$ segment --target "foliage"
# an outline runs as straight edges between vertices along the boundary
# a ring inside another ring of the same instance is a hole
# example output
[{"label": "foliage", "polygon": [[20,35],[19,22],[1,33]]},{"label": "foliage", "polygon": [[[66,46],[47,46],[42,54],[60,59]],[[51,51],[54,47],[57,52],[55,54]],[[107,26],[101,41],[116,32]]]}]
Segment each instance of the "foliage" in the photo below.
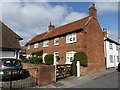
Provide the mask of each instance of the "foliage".
[{"label": "foliage", "polygon": [[30,63],[35,64],[41,64],[43,62],[42,58],[38,57],[32,57],[29,59]]},{"label": "foliage", "polygon": [[25,50],[21,50],[20,55],[26,54],[26,51]]},{"label": "foliage", "polygon": [[85,52],[80,51],[80,52],[75,53],[74,58],[75,61],[80,61],[80,65],[83,66],[87,66],[88,62],[87,60],[87,56]]},{"label": "foliage", "polygon": [[77,61],[75,60],[73,60],[72,65],[71,69],[72,67],[72,75],[77,76],[77,66],[76,65]]},{"label": "foliage", "polygon": [[72,65],[72,74],[76,76],[77,76],[77,66],[76,65],[77,61],[80,61],[80,66],[87,66],[88,62],[87,60],[87,56],[85,52],[80,51],[80,52],[75,53],[74,58]]},{"label": "foliage", "polygon": [[29,60],[25,59],[20,60],[23,62],[21,63],[29,63]]},{"label": "foliage", "polygon": [[33,52],[32,55],[41,56],[42,56],[43,52],[43,50],[41,50],[39,51]]},{"label": "foliage", "polygon": [[45,59],[45,64],[48,65],[53,65],[54,61],[54,55],[53,54],[50,54],[46,55],[44,59]]},{"label": "foliage", "polygon": [[31,57],[28,59],[23,59],[22,62],[25,63],[38,64],[42,64],[43,62],[42,58],[38,57]]}]

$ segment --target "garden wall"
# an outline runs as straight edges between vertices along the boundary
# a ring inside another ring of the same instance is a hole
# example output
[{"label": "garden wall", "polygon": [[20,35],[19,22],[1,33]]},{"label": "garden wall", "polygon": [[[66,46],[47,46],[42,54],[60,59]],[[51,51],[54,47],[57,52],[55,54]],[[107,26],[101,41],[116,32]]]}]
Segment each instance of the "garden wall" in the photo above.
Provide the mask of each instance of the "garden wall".
[{"label": "garden wall", "polygon": [[80,75],[82,75],[82,76],[86,74],[87,74],[87,67],[80,66]]},{"label": "garden wall", "polygon": [[55,71],[56,73],[55,66],[54,65],[50,65],[36,64],[32,64],[22,63],[23,67],[23,69],[25,69],[29,72],[30,76],[32,76],[36,78],[37,80],[37,84],[40,85],[44,85],[48,84],[52,82],[56,82],[56,75]]}]

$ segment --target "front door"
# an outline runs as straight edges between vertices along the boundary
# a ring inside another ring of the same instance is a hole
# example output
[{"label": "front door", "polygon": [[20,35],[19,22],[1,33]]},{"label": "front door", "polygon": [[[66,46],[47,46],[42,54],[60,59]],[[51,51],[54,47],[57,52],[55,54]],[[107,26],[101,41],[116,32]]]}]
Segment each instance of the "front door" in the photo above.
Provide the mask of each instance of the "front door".
[{"label": "front door", "polygon": [[54,65],[60,64],[59,63],[58,61],[57,58],[59,55],[59,53],[58,52],[54,52]]}]

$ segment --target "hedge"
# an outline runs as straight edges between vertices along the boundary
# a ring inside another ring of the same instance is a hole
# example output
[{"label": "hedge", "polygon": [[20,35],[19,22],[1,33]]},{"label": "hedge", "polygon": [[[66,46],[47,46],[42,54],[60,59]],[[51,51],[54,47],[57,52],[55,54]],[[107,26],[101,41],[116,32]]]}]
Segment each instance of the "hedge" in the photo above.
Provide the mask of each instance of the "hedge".
[{"label": "hedge", "polygon": [[24,58],[22,61],[23,63],[27,63],[36,64],[42,64],[43,63],[43,59],[39,57],[30,57],[30,58],[25,60]]},{"label": "hedge", "polygon": [[45,59],[45,64],[48,65],[53,65],[54,61],[54,55],[53,54],[50,54],[46,55],[44,59]]},{"label": "hedge", "polygon": [[41,56],[42,56],[43,52],[43,50],[41,50],[39,51],[33,52],[32,55]]},{"label": "hedge", "polygon": [[83,66],[87,66],[88,62],[86,53],[81,51],[76,53],[75,52],[74,59],[74,60],[79,61],[80,61],[80,65]]},{"label": "hedge", "polygon": [[80,52],[75,53],[74,58],[72,65],[72,74],[76,76],[77,76],[77,66],[76,65],[77,61],[80,61],[80,66],[87,66],[88,62],[87,60],[87,56],[85,52],[80,51]]},{"label": "hedge", "polygon": [[41,64],[43,62],[42,58],[38,57],[32,57],[28,60],[30,60],[30,63],[35,64]]}]

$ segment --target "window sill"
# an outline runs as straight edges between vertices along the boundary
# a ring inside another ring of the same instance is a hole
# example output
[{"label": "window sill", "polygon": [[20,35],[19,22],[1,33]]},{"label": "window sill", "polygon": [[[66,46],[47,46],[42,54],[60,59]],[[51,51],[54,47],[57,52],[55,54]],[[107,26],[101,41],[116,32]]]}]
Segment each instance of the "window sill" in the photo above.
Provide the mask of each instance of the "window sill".
[{"label": "window sill", "polygon": [[72,42],[65,42],[68,44],[76,43],[78,41],[74,41]]},{"label": "window sill", "polygon": [[64,64],[72,64],[72,62],[67,62]]},{"label": "window sill", "polygon": [[54,44],[54,46],[58,46],[60,44]]},{"label": "window sill", "polygon": [[49,46],[43,46],[44,48]]}]

